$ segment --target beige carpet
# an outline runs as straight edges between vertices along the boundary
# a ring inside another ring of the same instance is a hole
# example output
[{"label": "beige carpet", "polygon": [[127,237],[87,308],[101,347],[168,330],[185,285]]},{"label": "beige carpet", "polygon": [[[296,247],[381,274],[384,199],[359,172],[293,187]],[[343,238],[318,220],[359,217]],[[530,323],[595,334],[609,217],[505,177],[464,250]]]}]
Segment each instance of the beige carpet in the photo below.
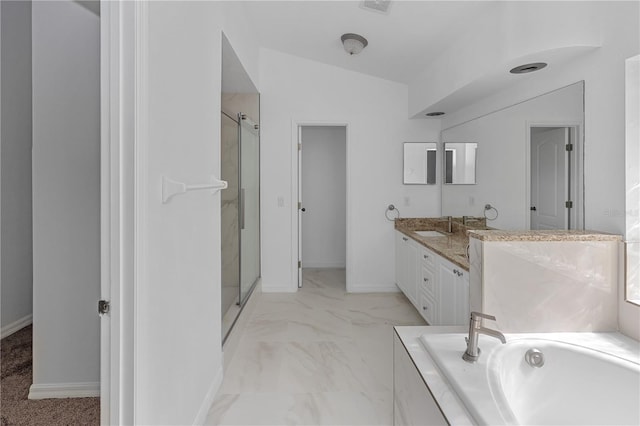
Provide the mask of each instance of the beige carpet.
[{"label": "beige carpet", "polygon": [[32,379],[32,327],[29,326],[6,338],[1,340],[0,355],[1,372],[0,389],[0,417],[2,426],[9,425],[99,425],[100,413],[99,398],[48,399],[44,400],[28,400],[27,398]]}]

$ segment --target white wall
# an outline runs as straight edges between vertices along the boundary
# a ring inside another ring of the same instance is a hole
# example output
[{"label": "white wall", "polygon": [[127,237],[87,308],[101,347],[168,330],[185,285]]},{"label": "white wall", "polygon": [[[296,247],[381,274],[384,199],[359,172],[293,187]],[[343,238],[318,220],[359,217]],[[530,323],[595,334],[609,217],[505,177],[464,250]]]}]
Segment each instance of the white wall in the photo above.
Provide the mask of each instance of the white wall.
[{"label": "white wall", "polygon": [[2,338],[31,322],[33,291],[32,229],[31,170],[32,125],[31,44],[31,2],[4,1],[0,4],[1,12],[1,61],[1,137],[1,198],[1,278],[1,316]]},{"label": "white wall", "polygon": [[[436,141],[440,129],[438,121],[407,119],[408,91],[404,85],[262,48],[260,58],[260,77],[262,137],[261,184],[263,291],[296,291],[297,276],[297,180],[294,161],[297,157],[295,123],[310,124],[326,123],[347,124],[347,285],[349,291],[394,291],[393,224],[385,219],[385,208],[391,203],[397,205],[404,217],[439,215],[440,186],[402,186],[402,143],[408,141]],[[409,206],[405,206],[404,198],[408,198]]]},{"label": "white wall", "polygon": [[[603,46],[592,52],[581,56],[568,63],[556,66],[552,64],[519,84],[515,84],[494,95],[453,113],[446,115],[442,122],[444,129],[485,114],[579,81],[585,80],[585,214],[586,228],[619,234],[623,234],[625,218],[624,159],[624,60],[640,52],[639,7],[638,2],[575,2],[587,10],[595,28],[600,29]],[[553,7],[544,2],[534,2],[526,7]],[[453,67],[465,66],[466,60],[462,55],[457,63],[449,65]],[[489,50],[493,47],[488,45],[485,49]],[[533,38],[538,33],[531,33]]]},{"label": "white wall", "polygon": [[34,2],[32,11],[33,47],[33,280],[34,333],[33,338],[33,384],[29,397],[44,397],[56,390],[64,392],[79,386],[86,395],[97,395],[99,380],[99,320],[96,310],[99,297],[100,263],[100,156],[100,126],[99,17],[73,1]]},{"label": "white wall", "polygon": [[[541,51],[556,44],[568,45],[597,42],[602,47],[561,64],[551,64],[543,70],[525,77],[520,84],[515,79],[509,87],[457,111],[449,113],[442,119],[442,127],[447,128],[564,86],[585,80],[585,228],[620,234],[625,232],[625,201],[624,68],[625,60],[640,53],[640,3],[604,1],[599,2],[510,2],[506,13],[510,15],[519,14],[520,18],[507,20],[509,26],[496,32],[474,32],[465,36],[472,50],[450,50],[440,62],[443,69],[472,69],[478,77],[492,62],[501,63],[509,57],[516,58],[536,50]],[[413,83],[411,111],[418,111],[431,94],[428,87],[448,87],[451,91],[460,82],[444,73],[430,70]],[[640,307],[623,302],[623,291],[619,292],[620,320],[622,331],[638,338],[638,327],[627,324],[637,324],[640,317]],[[494,51],[506,42],[497,41],[496,37],[504,39],[514,38],[510,48],[497,60]],[[576,31],[567,31],[567,23],[575,25]],[[561,25],[551,26],[559,19],[563,20]],[[446,78],[452,78],[454,82],[446,82]],[[546,31],[540,31],[542,22]],[[479,64],[471,68],[468,63]],[[474,79],[466,74],[465,79]]]},{"label": "white wall", "polygon": [[137,264],[135,352],[136,361],[135,384],[135,424],[185,424],[202,423],[222,379],[221,322],[221,263],[220,196],[203,191],[176,196],[167,204],[162,204],[159,189],[162,176],[188,183],[208,182],[211,175],[220,176],[221,46],[223,29],[241,60],[252,58],[257,65],[257,50],[250,42],[254,38],[243,30],[241,8],[218,2],[150,2],[145,4],[147,28],[141,40],[147,62],[141,79],[147,83],[141,94],[141,108],[146,114],[146,121],[140,123],[141,137],[137,181],[139,198]]},{"label": "white wall", "polygon": [[443,142],[478,142],[476,161],[476,185],[444,185],[442,192],[443,215],[463,216],[461,215],[482,216],[485,204],[491,204],[499,211],[499,215],[495,221],[490,221],[489,226],[501,229],[527,229],[527,219],[530,214],[527,196],[529,183],[527,174],[528,168],[527,126],[531,124],[551,124],[566,125],[583,122],[583,92],[581,82],[571,86],[488,115],[467,122],[442,131]]},{"label": "white wall", "polygon": [[331,126],[304,126],[302,130],[302,196],[303,206],[306,210],[302,215],[302,268],[345,268],[346,256],[346,128]]}]

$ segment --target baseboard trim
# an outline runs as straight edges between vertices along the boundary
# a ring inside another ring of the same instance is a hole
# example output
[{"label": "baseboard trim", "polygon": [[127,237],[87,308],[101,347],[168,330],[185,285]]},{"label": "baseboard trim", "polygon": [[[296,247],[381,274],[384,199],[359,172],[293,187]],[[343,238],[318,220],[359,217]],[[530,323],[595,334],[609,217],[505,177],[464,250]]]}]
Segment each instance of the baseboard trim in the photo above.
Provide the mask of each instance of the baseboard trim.
[{"label": "baseboard trim", "polygon": [[350,286],[346,289],[348,293],[397,293],[401,291],[396,285],[388,286],[372,286]]},{"label": "baseboard trim", "polygon": [[100,382],[84,382],[82,383],[63,383],[41,384],[32,384],[29,391],[28,399],[33,400],[56,398],[71,398],[94,397],[100,397]]},{"label": "baseboard trim", "polygon": [[346,269],[346,265],[343,261],[342,263],[338,262],[334,263],[320,262],[304,262],[303,260],[302,267],[303,269],[307,268],[314,269]]},{"label": "baseboard trim", "polygon": [[192,425],[204,425],[210,408],[221,385],[223,380],[223,369],[222,364],[208,390]]},{"label": "baseboard trim", "polygon": [[1,328],[0,335],[0,339],[3,339],[29,325],[33,323],[33,316],[34,315],[30,314],[16,321]]},{"label": "baseboard trim", "polygon": [[297,287],[285,286],[269,286],[265,287],[264,283],[262,286],[262,292],[265,293],[293,293],[297,292],[298,288]]}]

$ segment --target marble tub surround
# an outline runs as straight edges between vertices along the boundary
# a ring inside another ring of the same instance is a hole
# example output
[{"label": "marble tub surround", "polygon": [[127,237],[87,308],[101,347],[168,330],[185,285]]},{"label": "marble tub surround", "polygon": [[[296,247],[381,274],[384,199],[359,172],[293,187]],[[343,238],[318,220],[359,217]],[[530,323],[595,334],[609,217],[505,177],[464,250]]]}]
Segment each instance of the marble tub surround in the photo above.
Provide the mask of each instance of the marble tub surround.
[{"label": "marble tub surround", "polygon": [[593,240],[523,240],[501,241],[470,239],[471,272],[470,277],[470,309],[491,314],[497,318],[496,326],[500,331],[511,333],[546,332],[602,332],[618,330],[618,282],[620,241],[607,235],[604,240],[598,240],[600,234]]},{"label": "marble tub surround", "polygon": [[[395,220],[395,229],[399,231],[465,270],[469,271],[469,261],[467,257],[467,247],[469,240],[467,233],[472,230],[481,229],[486,229],[486,219],[482,218],[466,225],[462,225],[462,218],[452,218],[452,232],[448,233],[448,222],[446,218],[401,218]],[[433,230],[446,234],[442,236],[428,237],[418,235],[415,231],[430,231]]]},{"label": "marble tub surround", "polygon": [[622,241],[622,236],[620,235],[605,233],[597,231],[581,230],[530,230],[518,231],[496,230],[474,230],[470,229],[468,233],[469,238],[474,238],[483,241],[578,241]]},{"label": "marble tub surround", "polygon": [[447,333],[464,333],[469,328],[461,326],[441,326],[407,327],[395,327],[395,332],[401,341],[414,364],[416,369],[416,374],[420,374],[431,394],[436,401],[442,413],[447,420],[448,424],[461,426],[478,424],[473,419],[462,402],[451,388],[449,383],[439,370],[436,364],[419,340],[422,335],[428,333],[434,334]]}]

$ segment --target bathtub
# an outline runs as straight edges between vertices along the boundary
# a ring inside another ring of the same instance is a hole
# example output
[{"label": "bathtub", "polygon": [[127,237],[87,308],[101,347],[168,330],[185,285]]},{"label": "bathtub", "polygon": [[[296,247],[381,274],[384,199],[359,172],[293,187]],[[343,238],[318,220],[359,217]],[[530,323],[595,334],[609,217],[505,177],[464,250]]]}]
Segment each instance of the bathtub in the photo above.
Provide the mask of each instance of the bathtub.
[{"label": "bathtub", "polygon": [[[466,347],[463,333],[427,334],[420,336],[420,341],[452,389],[477,424],[496,425],[640,425],[640,344],[618,333],[564,333],[514,334],[506,335],[507,343],[502,345],[497,339],[481,335],[479,346],[483,352],[475,364],[465,362],[461,357]],[[544,355],[544,365],[535,368],[525,361],[525,353],[531,349],[538,349]]]}]

